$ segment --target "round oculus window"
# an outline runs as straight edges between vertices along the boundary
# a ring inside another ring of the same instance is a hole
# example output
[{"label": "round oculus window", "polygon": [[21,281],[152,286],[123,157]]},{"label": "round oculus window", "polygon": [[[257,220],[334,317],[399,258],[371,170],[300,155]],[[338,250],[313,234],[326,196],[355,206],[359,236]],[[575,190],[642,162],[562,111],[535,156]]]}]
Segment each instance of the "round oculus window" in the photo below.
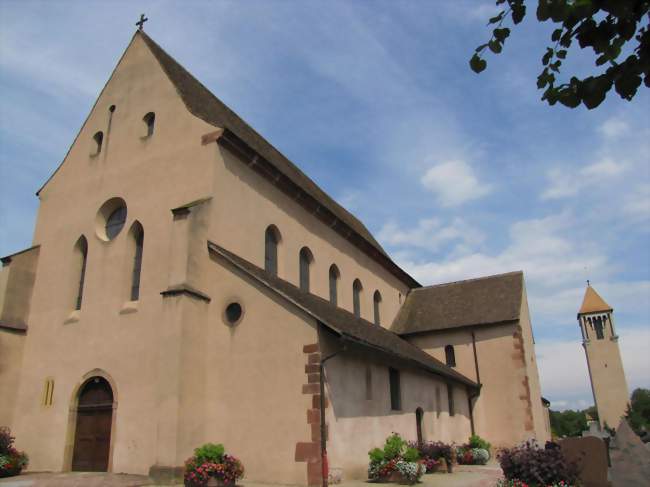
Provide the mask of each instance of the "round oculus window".
[{"label": "round oculus window", "polygon": [[106,222],[105,232],[108,239],[111,240],[118,235],[124,226],[126,219],[127,211],[125,205],[114,210],[109,216]]},{"label": "round oculus window", "polygon": [[126,223],[127,213],[127,207],[125,202],[122,198],[116,197],[110,199],[103,204],[99,210],[96,217],[95,224],[96,233],[99,238],[105,241],[113,240],[121,231]]},{"label": "round oculus window", "polygon": [[233,325],[237,323],[240,319],[242,315],[242,308],[240,304],[236,302],[233,302],[228,305],[225,310],[225,316],[229,324]]}]

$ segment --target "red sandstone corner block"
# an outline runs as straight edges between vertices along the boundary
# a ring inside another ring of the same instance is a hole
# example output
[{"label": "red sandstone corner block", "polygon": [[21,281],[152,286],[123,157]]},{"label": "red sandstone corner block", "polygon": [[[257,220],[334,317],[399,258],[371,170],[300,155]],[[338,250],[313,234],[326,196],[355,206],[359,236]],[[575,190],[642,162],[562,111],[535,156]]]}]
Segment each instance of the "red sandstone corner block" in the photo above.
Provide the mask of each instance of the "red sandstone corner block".
[{"label": "red sandstone corner block", "polygon": [[[320,398],[320,394],[318,394],[313,396],[312,403],[312,407],[315,409],[320,409],[321,405]],[[328,401],[327,397],[324,397],[323,405],[325,409],[326,408],[328,407]]]},{"label": "red sandstone corner block", "polygon": [[[320,424],[311,424],[312,441],[316,442],[320,442],[321,438],[321,433]],[[327,423],[325,426],[325,439],[328,440],[328,432]]]},{"label": "red sandstone corner block", "polygon": [[201,141],[202,145],[206,145],[213,142],[217,141],[221,136],[223,133],[223,129],[219,129],[219,130],[205,134],[201,137]]},{"label": "red sandstone corner block", "polygon": [[308,462],[312,463],[320,460],[320,446],[318,442],[299,442],[296,444],[295,457],[295,462]]},{"label": "red sandstone corner block", "polygon": [[302,393],[305,394],[318,394],[320,390],[320,385],[317,383],[312,383],[310,384],[304,384],[302,388]]},{"label": "red sandstone corner block", "polygon": [[321,358],[320,353],[311,353],[308,357],[308,364],[319,364]]},{"label": "red sandstone corner block", "polygon": [[308,383],[319,383],[320,381],[320,374],[308,374]]},{"label": "red sandstone corner block", "polygon": [[308,481],[309,486],[318,486],[322,485],[322,464],[320,460],[308,463],[307,467]]},{"label": "red sandstone corner block", "polygon": [[307,412],[307,423],[309,424],[313,424],[320,423],[320,410],[318,409],[308,409]]},{"label": "red sandstone corner block", "polygon": [[306,354],[317,352],[319,352],[319,345],[317,344],[311,344],[307,345],[304,345],[303,349],[303,353],[308,353]]},{"label": "red sandstone corner block", "polygon": [[317,364],[307,364],[309,365],[305,365],[305,373],[307,374],[316,373],[320,373],[320,366]]}]

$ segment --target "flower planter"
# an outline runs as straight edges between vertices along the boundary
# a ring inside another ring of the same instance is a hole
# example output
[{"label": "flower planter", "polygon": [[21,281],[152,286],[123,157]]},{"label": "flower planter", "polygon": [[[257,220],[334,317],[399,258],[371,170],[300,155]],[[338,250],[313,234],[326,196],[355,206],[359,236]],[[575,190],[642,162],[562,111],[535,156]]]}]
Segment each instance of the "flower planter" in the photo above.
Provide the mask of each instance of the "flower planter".
[{"label": "flower planter", "polygon": [[235,482],[225,482],[224,480],[213,477],[208,480],[207,487],[231,487],[235,486]]}]

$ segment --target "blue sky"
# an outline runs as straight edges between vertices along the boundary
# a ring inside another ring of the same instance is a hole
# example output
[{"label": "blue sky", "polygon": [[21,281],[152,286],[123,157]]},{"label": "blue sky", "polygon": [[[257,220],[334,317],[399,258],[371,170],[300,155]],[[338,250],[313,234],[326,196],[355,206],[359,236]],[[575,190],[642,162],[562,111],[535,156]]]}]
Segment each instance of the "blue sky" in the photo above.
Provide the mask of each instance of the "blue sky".
[{"label": "blue sky", "polygon": [[[490,56],[488,70],[479,76],[469,71],[468,60],[474,48],[490,37],[485,22],[496,10],[492,1],[316,1],[108,2],[3,0],[0,11],[0,256],[30,246],[38,201],[34,193],[59,164],[131,36],[140,13],[147,13],[146,31],[192,73],[369,227],[397,262],[425,285],[521,269],[525,272],[543,391],[556,408],[585,407],[593,403],[576,317],[587,278],[614,309],[630,389],[650,386],[650,179],[650,95],[645,87],[631,104],[613,96],[595,111],[546,106],[534,84],[552,26],[536,24],[532,16],[514,30],[501,56]],[[589,73],[592,57],[574,49],[566,62],[572,73]]]}]

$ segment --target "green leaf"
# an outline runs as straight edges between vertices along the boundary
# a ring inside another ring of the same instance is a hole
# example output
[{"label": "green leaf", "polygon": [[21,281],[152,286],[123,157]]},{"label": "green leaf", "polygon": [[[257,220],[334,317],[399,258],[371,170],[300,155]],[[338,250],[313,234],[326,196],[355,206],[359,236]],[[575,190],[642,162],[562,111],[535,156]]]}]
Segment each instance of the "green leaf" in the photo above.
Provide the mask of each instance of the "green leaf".
[{"label": "green leaf", "polygon": [[476,51],[477,53],[483,51],[488,45],[488,43],[486,43],[479,46],[475,49],[475,53]]},{"label": "green leaf", "polygon": [[550,12],[548,2],[548,0],[539,0],[538,6],[536,11],[537,19],[541,22],[548,20],[550,16]]},{"label": "green leaf", "polygon": [[498,15],[489,19],[488,24],[492,24],[500,22],[503,18],[505,14],[505,11],[501,11]]},{"label": "green leaf", "polygon": [[485,70],[487,66],[487,62],[479,57],[478,54],[474,54],[469,62],[471,70],[477,73],[477,74]]},{"label": "green leaf", "polygon": [[503,43],[505,40],[510,34],[510,29],[508,28],[496,28],[498,29],[494,29],[493,34],[496,39],[500,42]]},{"label": "green leaf", "polygon": [[556,52],[556,56],[560,59],[565,59],[566,57],[567,51],[565,50],[560,50]]},{"label": "green leaf", "polygon": [[622,76],[618,77],[615,82],[615,90],[623,99],[630,100],[634,97],[641,82],[641,76],[637,74],[627,72]]},{"label": "green leaf", "polygon": [[553,49],[551,48],[547,48],[547,50],[542,59],[542,62],[544,66],[548,65],[553,55]]},{"label": "green leaf", "polygon": [[498,40],[491,40],[489,43],[489,49],[493,52],[497,54],[501,52],[502,51],[502,47]]},{"label": "green leaf", "polygon": [[514,24],[517,24],[521,22],[525,16],[526,10],[526,6],[522,4],[517,4],[512,6],[512,17]]},{"label": "green leaf", "polygon": [[553,31],[551,38],[552,41],[557,42],[560,38],[564,29],[560,28]]}]

